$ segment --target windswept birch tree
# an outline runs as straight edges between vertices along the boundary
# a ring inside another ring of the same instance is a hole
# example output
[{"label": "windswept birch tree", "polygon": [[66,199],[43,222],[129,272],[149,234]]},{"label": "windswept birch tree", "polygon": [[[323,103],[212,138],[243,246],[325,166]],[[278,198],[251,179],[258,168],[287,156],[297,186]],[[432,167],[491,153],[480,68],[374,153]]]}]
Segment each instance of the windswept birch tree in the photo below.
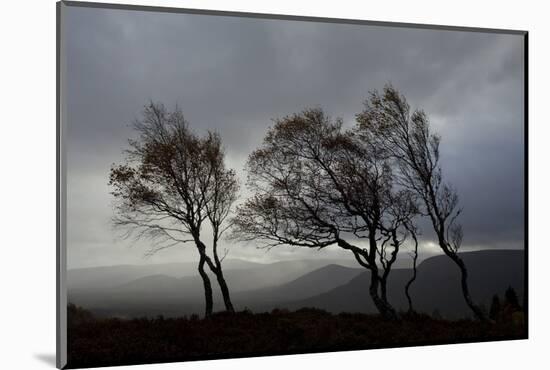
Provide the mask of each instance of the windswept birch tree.
[{"label": "windswept birch tree", "polygon": [[466,303],[476,317],[486,321],[486,314],[473,302],[468,283],[468,270],[459,253],[463,237],[463,228],[457,220],[461,212],[457,190],[450,184],[444,181],[440,157],[441,136],[433,132],[427,115],[423,110],[411,110],[405,97],[391,85],[387,85],[382,92],[373,91],[365,102],[363,111],[357,115],[357,135],[368,141],[375,140],[393,160],[396,178],[401,186],[414,193],[418,198],[421,205],[421,213],[429,219],[437,238],[437,242],[443,253],[453,261],[460,271],[462,293]]},{"label": "windswept birch tree", "polygon": [[387,299],[386,288],[387,280],[406,235],[403,231],[404,222],[410,222],[417,210],[411,191],[394,189],[392,170],[382,149],[374,142],[361,141],[353,132],[342,130],[342,121],[330,119],[321,109],[309,109],[300,113],[278,119],[267,134],[262,145],[250,155],[247,165],[249,175],[248,184],[254,195],[239,208],[234,223],[234,236],[239,239],[263,243],[264,247],[286,246],[319,249],[336,246],[350,252],[359,265],[370,271],[371,279],[368,291],[377,309],[385,318],[396,319],[398,314]]},{"label": "windswept birch tree", "polygon": [[[142,119],[134,122],[133,127],[138,135],[137,139],[129,141],[129,148],[126,152],[126,163],[112,166],[109,183],[113,189],[112,194],[115,199],[115,225],[126,230],[126,236],[149,239],[153,243],[147,254],[153,254],[170,247],[192,245],[199,254],[198,270],[203,282],[205,297],[205,316],[211,315],[213,308],[212,285],[205,266],[209,268],[217,278],[227,311],[234,311],[229,290],[223,274],[222,265],[223,256],[219,256],[218,243],[227,226],[226,221],[239,189],[235,171],[226,168],[221,138],[213,132],[201,137],[192,132],[180,109],[170,112],[161,104],[151,103],[144,108]],[[203,240],[203,230],[208,224],[212,230],[212,244],[209,248]]]}]

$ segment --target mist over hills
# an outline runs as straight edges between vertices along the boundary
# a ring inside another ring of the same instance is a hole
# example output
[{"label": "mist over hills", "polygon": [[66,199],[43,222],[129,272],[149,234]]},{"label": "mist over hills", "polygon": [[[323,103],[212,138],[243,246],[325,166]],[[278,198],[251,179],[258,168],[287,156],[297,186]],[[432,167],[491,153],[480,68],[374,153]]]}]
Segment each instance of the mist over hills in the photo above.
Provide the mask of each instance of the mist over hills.
[{"label": "mist over hills", "polygon": [[[485,250],[482,251],[462,253],[461,255],[468,268],[469,276],[469,285],[473,301],[488,308],[493,295],[498,294],[502,297],[508,285],[515,289],[521,301],[523,299],[524,281],[524,251],[512,250]],[[436,309],[446,318],[456,318],[471,314],[461,294],[459,269],[445,256],[435,256],[424,261],[419,265],[417,279],[411,287],[411,294],[415,309],[420,312],[431,313]],[[317,307],[333,312],[376,312],[374,305],[367,293],[367,288],[370,281],[369,273],[362,273],[347,284],[310,298],[289,303],[287,308],[294,309],[301,307]],[[388,296],[390,301],[396,309],[407,310],[407,304],[404,287],[411,275],[411,271],[407,269],[397,269],[391,273],[388,283]]]},{"label": "mist over hills", "polygon": [[[79,290],[86,289],[99,290],[127,283],[140,278],[155,275],[165,275],[178,278],[186,276],[192,276],[197,274],[197,262],[182,262],[177,263],[134,265],[122,265],[106,266],[69,269],[67,272],[67,285],[69,290]],[[250,269],[256,267],[261,267],[261,264],[238,259],[228,259],[223,265],[228,269],[234,270],[243,269]]]},{"label": "mist over hills", "polygon": [[[193,313],[202,313],[204,308],[204,295],[202,282],[196,270],[196,263],[177,263],[173,264],[143,265],[122,265],[68,270],[68,300],[90,309],[99,314],[127,317],[132,316],[154,316],[158,315],[177,316]],[[260,297],[270,296],[280,286],[331,263],[347,266],[357,266],[354,260],[297,260],[283,261],[266,264],[229,259],[224,262],[224,274],[234,297],[248,297],[250,294],[240,292],[252,291]],[[221,294],[216,284],[213,284],[215,303],[214,308],[219,310],[223,309]],[[327,291],[336,285],[330,285],[324,290],[321,285],[312,291],[317,294]],[[295,295],[296,299],[307,297],[303,295]],[[259,300],[253,300],[253,304],[258,304]],[[215,277],[211,275],[211,279],[215,283]],[[265,287],[267,292],[260,292]]]},{"label": "mist over hills", "polygon": [[[357,267],[356,263],[353,259],[345,260],[329,260],[325,259],[311,260],[296,260],[282,261],[265,264],[237,259],[228,259],[223,262],[224,273],[228,281],[233,285],[232,290],[240,291],[256,289],[283,284],[297,278],[306,273],[330,264],[337,264],[342,266]],[[156,275],[163,275],[175,278],[198,278],[197,266],[196,262],[142,265],[121,265],[75,269],[68,270],[67,277],[67,286],[69,291],[95,290],[99,291],[128,283],[138,279]],[[407,260],[402,263],[411,263]]]},{"label": "mist over hills", "polygon": [[[332,312],[355,312],[372,313],[377,312],[367,292],[371,274],[351,259],[342,261],[316,260],[286,261],[264,264],[229,259],[225,263],[225,273],[236,309],[240,310],[247,308],[256,312],[269,311],[275,308],[297,309],[303,307],[316,307]],[[132,266],[116,266],[73,270],[69,271],[69,301],[87,308],[99,315],[127,317],[163,315],[169,317],[187,315],[193,313],[202,314],[204,309],[202,283],[199,277],[195,275],[195,266],[191,264],[171,264],[167,265]],[[492,295],[496,293],[502,295],[507,286],[513,286],[521,300],[523,296],[524,256],[523,250],[485,250],[460,254],[468,267],[471,293],[475,301],[488,307]],[[433,256],[418,265],[418,278],[411,288],[414,306],[418,311],[430,313],[437,309],[444,317],[455,318],[470,315],[461,295],[458,269],[446,256]],[[408,306],[403,288],[413,272],[409,269],[399,268],[392,271],[388,284],[389,299],[396,308],[405,310]],[[221,294],[215,289],[215,310],[222,310]]]},{"label": "mist over hills", "polygon": [[249,291],[237,292],[234,297],[237,307],[253,309],[257,311],[271,310],[274,307],[280,306],[282,302],[286,302],[303,299],[304,296],[314,296],[338,287],[347,283],[364,272],[364,269],[360,267],[347,267],[335,264],[330,264],[305,274],[287,283],[280,285]]}]

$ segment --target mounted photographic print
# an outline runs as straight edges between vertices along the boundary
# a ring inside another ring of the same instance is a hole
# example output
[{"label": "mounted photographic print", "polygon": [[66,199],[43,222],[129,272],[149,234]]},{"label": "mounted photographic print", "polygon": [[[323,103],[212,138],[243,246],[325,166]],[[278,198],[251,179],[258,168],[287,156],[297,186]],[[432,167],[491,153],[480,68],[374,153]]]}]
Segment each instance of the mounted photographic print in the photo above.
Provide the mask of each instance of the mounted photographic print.
[{"label": "mounted photographic print", "polygon": [[58,367],[75,368],[138,364],[519,339],[527,339],[527,110],[527,32],[256,14],[74,2],[58,2]]}]

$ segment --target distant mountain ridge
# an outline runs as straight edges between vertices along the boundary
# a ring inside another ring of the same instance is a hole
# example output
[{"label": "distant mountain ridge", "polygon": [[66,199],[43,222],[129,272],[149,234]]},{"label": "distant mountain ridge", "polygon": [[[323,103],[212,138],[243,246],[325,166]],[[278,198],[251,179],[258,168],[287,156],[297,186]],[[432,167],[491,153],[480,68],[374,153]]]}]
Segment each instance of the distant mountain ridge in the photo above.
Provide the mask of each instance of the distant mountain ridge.
[{"label": "distant mountain ridge", "polygon": [[[69,269],[67,273],[67,290],[101,290],[128,283],[137,279],[153,275],[164,275],[178,278],[198,276],[197,267],[197,262],[182,262],[176,263],[141,265],[133,265],[129,264]],[[355,261],[351,258],[331,260],[327,259],[295,260],[280,261],[268,263],[252,262],[239,259],[227,259],[223,261],[224,272],[230,274],[234,271],[253,271],[255,278],[245,282],[235,276],[235,284],[238,290],[249,290],[278,285],[288,282],[314,270],[330,264],[335,264],[347,267],[359,267]],[[410,265],[410,260],[406,258],[396,260],[396,265],[406,266]]]},{"label": "distant mountain ridge", "polygon": [[277,286],[248,291],[238,292],[234,298],[237,307],[243,308],[245,307],[258,310],[269,310],[276,306],[282,302],[299,299],[305,296],[314,296],[347,283],[364,271],[364,268],[352,268],[334,264],[330,264],[305,274],[287,283]]},{"label": "distant mountain ridge", "polygon": [[[112,266],[105,274],[104,268],[98,268],[103,275],[90,282],[84,280],[91,270],[85,270],[83,276],[78,277],[84,282],[78,284],[72,283],[68,293],[70,301],[98,312],[123,316],[153,316],[161,314],[168,316],[176,316],[191,313],[202,313],[204,296],[202,281],[198,275],[178,277],[155,273],[145,276],[143,271],[125,276]],[[256,307],[261,303],[261,307],[265,308],[282,301],[307,297],[327,291],[337,285],[316,284],[315,288],[307,289],[298,287],[292,288],[293,284],[285,285],[297,279],[296,284],[306,284],[308,273],[329,265],[337,266],[336,269],[353,269],[332,264],[326,260],[297,260],[276,262],[269,264],[254,264],[253,268],[243,269],[225,268],[224,274],[232,292],[233,299],[237,307]],[[220,293],[214,283],[215,309],[222,309]],[[345,272],[344,279],[335,276],[334,282],[348,282]],[[311,291],[311,295],[298,294],[304,290]],[[362,270],[356,270],[352,276],[358,275]],[[247,302],[244,306],[239,305],[238,301]],[[352,265],[354,261],[342,261]],[[253,295],[252,301],[246,298]],[[109,279],[114,275],[116,279]]]},{"label": "distant mountain ridge", "polygon": [[[520,250],[485,250],[480,251],[460,253],[468,269],[469,277],[468,281],[473,301],[488,309],[493,295],[498,294],[502,297],[505,290],[510,286],[515,289],[521,299],[523,298],[524,282],[524,252]],[[470,314],[469,310],[464,301],[460,286],[460,276],[458,268],[448,257],[441,255],[428,258],[418,266],[418,277],[411,287],[411,294],[415,309],[420,312],[431,313],[435,310],[450,318],[462,317]],[[290,310],[302,307],[315,307],[325,309],[332,312],[377,312],[368,294],[368,288],[370,281],[370,273],[364,272],[346,284],[314,297],[287,303]],[[404,310],[408,308],[404,288],[411,275],[411,270],[405,269],[398,269],[391,272],[388,284],[388,299],[396,309]]]},{"label": "distant mountain ridge", "polygon": [[[269,311],[275,308],[297,309],[303,307],[317,307],[333,312],[376,312],[367,290],[371,277],[368,271],[349,260],[345,266],[321,260],[278,262],[264,265],[251,263],[249,268],[226,268],[226,276],[231,290],[234,303],[237,309],[249,308],[256,312]],[[178,316],[203,312],[203,299],[202,282],[198,276],[171,276],[161,272],[143,276],[131,275],[126,276],[115,268],[111,268],[106,276],[115,276],[119,279],[105,287],[105,281],[98,284],[73,284],[73,288],[69,290],[69,301],[87,308],[101,315],[130,316]],[[461,295],[458,268],[445,256],[435,256],[427,259],[418,266],[418,278],[411,288],[415,308],[420,311],[430,313],[436,309],[449,318],[468,315],[468,309]],[[488,305],[493,294],[502,294],[508,286],[512,286],[519,296],[523,297],[523,250],[485,250],[461,254],[469,270],[472,295],[476,302]],[[388,290],[390,302],[398,309],[406,309],[405,285],[413,272],[409,269],[395,269],[390,276]],[[222,309],[220,293],[215,291],[216,309]],[[84,279],[89,270],[79,277]],[[129,277],[137,277],[128,281]]]},{"label": "distant mountain ridge", "polygon": [[[179,278],[187,276],[193,276],[197,274],[197,262],[181,262],[179,263],[151,264],[147,265],[133,265],[129,264],[69,269],[67,272],[67,284],[69,290],[76,289],[80,290],[85,289],[99,290],[127,283],[140,278],[160,274]],[[225,262],[224,267],[229,270],[242,270],[261,267],[263,264],[237,259],[229,259]]]}]

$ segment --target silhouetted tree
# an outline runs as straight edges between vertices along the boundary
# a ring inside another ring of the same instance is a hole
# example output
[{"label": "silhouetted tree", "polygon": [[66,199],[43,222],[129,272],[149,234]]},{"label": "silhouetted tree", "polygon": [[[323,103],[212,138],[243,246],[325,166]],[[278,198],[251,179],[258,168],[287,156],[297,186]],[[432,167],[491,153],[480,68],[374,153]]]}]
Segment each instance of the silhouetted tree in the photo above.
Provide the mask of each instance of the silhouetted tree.
[{"label": "silhouetted tree", "polygon": [[468,285],[468,271],[458,252],[462,242],[463,232],[461,225],[456,222],[460,212],[458,194],[452,186],[444,182],[440,162],[440,136],[432,132],[427,115],[421,110],[412,111],[404,96],[388,84],[382,94],[374,90],[365,102],[364,109],[356,118],[358,123],[357,128],[358,135],[369,141],[377,141],[389,155],[393,157],[398,168],[400,185],[416,194],[420,200],[422,213],[430,219],[440,248],[458,267],[461,273],[461,287],[465,301],[477,318],[485,320],[486,316],[472,300]]},{"label": "silhouetted tree", "polygon": [[234,308],[230,298],[230,293],[222,269],[222,261],[225,256],[220,257],[218,250],[220,238],[230,226],[229,222],[225,222],[230,213],[232,205],[236,201],[239,188],[235,172],[225,168],[224,153],[222,149],[221,137],[217,134],[209,133],[205,141],[205,152],[206,164],[210,170],[209,175],[201,180],[203,182],[201,194],[208,200],[205,204],[206,213],[209,220],[212,231],[212,238],[213,264],[208,261],[210,268],[214,273],[218,281],[224,302],[227,311],[234,312]]},{"label": "silhouetted tree", "polygon": [[508,307],[515,311],[517,311],[521,310],[520,304],[519,303],[519,299],[515,290],[510,286],[506,289],[505,294],[505,302]]},{"label": "silhouetted tree", "polygon": [[[242,240],[263,241],[268,248],[280,245],[321,249],[333,244],[352,253],[357,262],[371,273],[369,293],[380,313],[387,318],[396,318],[396,312],[387,299],[386,282],[406,234],[403,229],[403,224],[411,219],[417,210],[411,192],[407,190],[397,190],[393,188],[393,174],[383,152],[372,142],[359,141],[352,133],[343,131],[341,119],[333,120],[320,109],[308,109],[301,113],[278,119],[266,135],[262,146],[251,154],[247,163],[250,189],[255,193],[246,203],[239,208],[234,223],[234,235]],[[366,240],[367,248],[359,245],[362,240]]]},{"label": "silhouetted tree", "polygon": [[405,223],[405,227],[409,232],[413,241],[413,252],[411,253],[412,257],[412,276],[408,281],[405,286],[405,293],[407,298],[408,304],[408,313],[413,313],[414,311],[412,300],[410,293],[410,288],[412,284],[413,284],[417,277],[417,271],[418,249],[418,243],[417,232],[418,232],[416,227],[410,223]]},{"label": "silhouetted tree", "polygon": [[[191,243],[199,253],[198,271],[203,281],[205,296],[205,315],[211,315],[213,306],[212,287],[205,265],[217,276],[227,311],[233,311],[228,288],[223,275],[221,260],[218,254],[218,240],[225,230],[224,222],[236,197],[238,185],[234,171],[226,169],[221,139],[217,134],[209,133],[204,137],[197,136],[191,130],[181,111],[177,108],[171,113],[161,104],[151,103],[144,108],[142,119],[135,121],[133,126],[138,135],[137,140],[129,140],[129,148],[126,152],[126,163],[113,166],[110,173],[110,182],[116,202],[114,224],[127,230],[126,236],[132,235],[137,238],[147,237],[154,241],[148,255],[173,246]],[[209,220],[213,231],[212,260],[201,236],[202,229]]]},{"label": "silhouetted tree", "polygon": [[[411,282],[416,278],[416,265],[418,241],[416,236],[417,230],[412,220],[416,215],[417,211],[416,201],[412,193],[407,191],[394,191],[392,183],[387,202],[387,207],[386,211],[389,217],[384,217],[387,221],[382,221],[379,226],[381,237],[382,239],[377,249],[380,258],[379,262],[382,267],[382,274],[380,278],[381,294],[382,299],[387,302],[387,283],[392,265],[396,260],[400,248],[408,237],[412,237],[414,246],[413,259],[413,270],[414,278]],[[388,258],[388,245],[392,248]],[[406,288],[408,294],[408,289],[410,283]],[[412,301],[408,301],[412,306]],[[388,220],[391,220],[389,225]]]},{"label": "silhouetted tree", "polygon": [[495,294],[492,299],[489,314],[489,318],[496,321],[497,320],[501,310],[501,306],[499,297]]}]

